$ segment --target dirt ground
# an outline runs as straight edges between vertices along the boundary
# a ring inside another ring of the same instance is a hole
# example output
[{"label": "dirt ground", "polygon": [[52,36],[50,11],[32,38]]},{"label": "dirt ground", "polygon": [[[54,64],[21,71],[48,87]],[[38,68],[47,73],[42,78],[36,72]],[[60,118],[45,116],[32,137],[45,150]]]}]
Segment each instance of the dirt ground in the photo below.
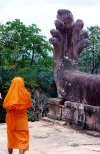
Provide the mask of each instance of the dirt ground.
[{"label": "dirt ground", "polygon": [[[78,131],[72,129],[67,126],[63,126],[63,122],[60,122],[58,125],[55,121],[51,122],[47,120],[40,120],[42,121],[34,122],[29,122],[30,138],[30,147],[29,151],[26,152],[26,154],[100,154],[100,137],[95,137],[91,135],[88,135],[85,133]],[[6,128],[6,124],[0,124],[0,154],[7,154],[7,145]],[[18,154],[18,149],[14,149],[14,150],[13,154]]]}]

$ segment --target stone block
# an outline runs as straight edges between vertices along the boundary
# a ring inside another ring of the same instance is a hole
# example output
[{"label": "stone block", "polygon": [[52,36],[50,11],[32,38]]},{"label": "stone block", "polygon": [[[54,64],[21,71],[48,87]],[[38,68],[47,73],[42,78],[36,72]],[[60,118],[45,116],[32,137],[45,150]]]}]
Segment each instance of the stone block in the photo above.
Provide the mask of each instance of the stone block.
[{"label": "stone block", "polygon": [[63,101],[62,99],[54,98],[50,99],[48,99],[49,106],[49,110],[48,117],[49,118],[57,120],[61,120],[61,105]]}]

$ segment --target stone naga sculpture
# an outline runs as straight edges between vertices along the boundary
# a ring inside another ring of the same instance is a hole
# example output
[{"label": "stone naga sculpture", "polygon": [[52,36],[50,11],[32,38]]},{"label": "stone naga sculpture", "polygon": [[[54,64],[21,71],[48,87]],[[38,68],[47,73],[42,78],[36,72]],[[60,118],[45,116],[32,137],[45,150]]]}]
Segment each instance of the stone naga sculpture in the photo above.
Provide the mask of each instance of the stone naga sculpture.
[{"label": "stone naga sculpture", "polygon": [[54,76],[57,88],[58,98],[62,99],[65,101],[70,101],[80,103],[82,103],[95,106],[100,106],[100,75],[94,75],[78,71],[78,59],[81,52],[84,48],[88,46],[89,42],[88,38],[87,40],[88,34],[87,30],[83,29],[84,24],[82,20],[78,20],[74,22],[73,16],[71,12],[69,10],[61,9],[57,11],[57,20],[55,20],[55,23],[56,29],[52,29],[50,32],[52,36],[53,37],[48,40],[53,44],[54,52],[54,56],[53,54],[54,60]]}]

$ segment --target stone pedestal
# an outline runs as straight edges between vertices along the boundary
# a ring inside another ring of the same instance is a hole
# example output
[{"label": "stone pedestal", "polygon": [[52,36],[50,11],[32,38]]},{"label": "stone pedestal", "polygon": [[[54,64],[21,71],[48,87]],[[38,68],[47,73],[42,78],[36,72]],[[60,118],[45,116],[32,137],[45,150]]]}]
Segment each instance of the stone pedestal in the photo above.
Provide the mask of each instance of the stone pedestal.
[{"label": "stone pedestal", "polygon": [[98,131],[100,132],[100,107],[96,106],[92,106],[80,103],[67,101],[63,102],[62,100],[57,98],[55,98],[47,100],[49,101],[49,112],[48,117],[52,119],[65,121],[66,123],[67,124],[71,126],[76,129],[87,129],[91,130]]},{"label": "stone pedestal", "polygon": [[67,101],[63,103],[65,104],[64,105],[62,109],[62,120],[65,120],[67,124],[69,124],[75,128],[76,127],[79,129],[83,129],[84,128],[85,116],[84,105],[83,104]]},{"label": "stone pedestal", "polygon": [[100,107],[96,106],[85,105],[84,111],[85,110],[86,117],[85,121],[86,129],[90,129],[95,130],[100,132]]},{"label": "stone pedestal", "polygon": [[62,111],[63,115],[65,121],[71,125],[75,126],[74,127],[74,128],[83,129],[87,129],[96,131],[100,131],[100,107],[96,106],[92,106],[80,103],[70,102],[71,101],[66,101],[64,104],[64,108],[61,108],[65,111]]},{"label": "stone pedestal", "polygon": [[49,110],[48,117],[52,119],[58,120],[62,120],[61,119],[62,112],[61,114],[62,110],[61,109],[62,99],[54,98],[50,98],[52,99],[48,99],[49,106]]}]

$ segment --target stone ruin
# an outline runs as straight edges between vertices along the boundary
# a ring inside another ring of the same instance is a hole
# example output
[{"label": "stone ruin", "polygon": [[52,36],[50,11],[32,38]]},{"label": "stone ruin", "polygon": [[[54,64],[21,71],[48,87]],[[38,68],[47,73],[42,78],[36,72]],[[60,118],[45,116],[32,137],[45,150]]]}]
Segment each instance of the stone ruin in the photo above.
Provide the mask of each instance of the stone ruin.
[{"label": "stone ruin", "polygon": [[49,101],[49,110],[48,117],[57,120],[62,120],[66,122],[66,124],[69,124],[75,128],[83,129],[87,129],[96,131],[100,131],[100,75],[95,75],[87,73],[81,72],[78,69],[78,59],[81,52],[84,48],[88,46],[89,42],[88,37],[88,31],[84,29],[83,30],[84,24],[82,20],[78,20],[74,22],[74,19],[72,14],[69,10],[61,9],[57,11],[57,20],[55,20],[55,25],[56,29],[52,29],[50,32],[52,36],[53,37],[48,40],[53,44],[54,51],[53,55],[54,61],[54,76],[57,89],[58,97],[59,98],[51,98],[47,101]]}]

